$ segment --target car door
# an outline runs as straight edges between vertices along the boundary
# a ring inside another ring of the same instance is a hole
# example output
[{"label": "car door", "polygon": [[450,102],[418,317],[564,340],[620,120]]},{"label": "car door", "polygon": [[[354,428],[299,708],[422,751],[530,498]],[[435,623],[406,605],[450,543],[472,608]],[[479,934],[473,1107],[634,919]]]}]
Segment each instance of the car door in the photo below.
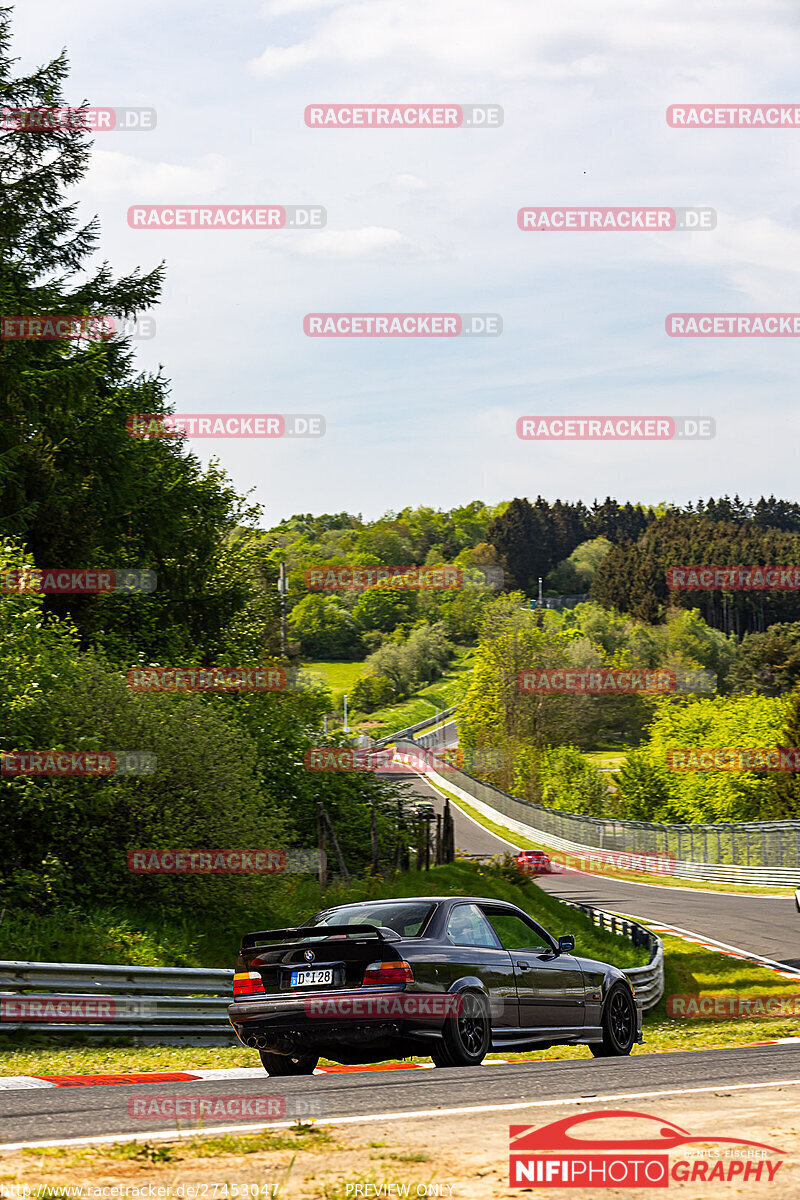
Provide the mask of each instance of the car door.
[{"label": "car door", "polygon": [[537,924],[520,913],[498,907],[483,906],[483,910],[502,946],[510,953],[514,967],[521,1027],[534,1030],[559,1028],[573,1030],[585,1024],[585,985],[580,965],[572,955],[567,953],[558,954],[552,938]]},{"label": "car door", "polygon": [[467,902],[454,905],[447,917],[444,933],[444,941],[448,949],[442,960],[440,971],[445,975],[447,988],[464,976],[477,976],[483,983],[490,997],[492,1022],[494,1028],[518,1028],[520,1023],[516,978],[511,954],[502,948],[490,924],[476,904]]}]

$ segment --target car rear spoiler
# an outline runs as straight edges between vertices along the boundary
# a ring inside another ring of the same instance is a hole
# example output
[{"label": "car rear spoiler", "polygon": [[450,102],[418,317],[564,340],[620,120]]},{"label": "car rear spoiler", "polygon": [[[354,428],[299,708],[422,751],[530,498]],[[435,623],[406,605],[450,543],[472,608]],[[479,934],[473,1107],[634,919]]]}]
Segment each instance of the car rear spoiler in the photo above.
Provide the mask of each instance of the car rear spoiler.
[{"label": "car rear spoiler", "polygon": [[355,936],[359,937],[372,936],[381,941],[400,940],[400,935],[382,927],[366,924],[360,925],[334,926],[303,926],[263,931],[246,934],[242,937],[241,950],[255,949],[272,941],[282,939],[293,942],[315,937],[320,939]]}]

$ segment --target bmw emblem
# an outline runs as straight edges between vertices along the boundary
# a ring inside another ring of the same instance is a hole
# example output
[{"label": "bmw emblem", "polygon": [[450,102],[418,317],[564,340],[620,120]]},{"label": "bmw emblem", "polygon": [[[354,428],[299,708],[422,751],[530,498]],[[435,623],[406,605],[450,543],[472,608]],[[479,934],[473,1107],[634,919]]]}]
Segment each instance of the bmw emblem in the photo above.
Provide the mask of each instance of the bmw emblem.
[{"label": "bmw emblem", "polygon": [[306,950],[304,953],[304,959],[308,962],[314,961],[315,956],[313,950]]}]

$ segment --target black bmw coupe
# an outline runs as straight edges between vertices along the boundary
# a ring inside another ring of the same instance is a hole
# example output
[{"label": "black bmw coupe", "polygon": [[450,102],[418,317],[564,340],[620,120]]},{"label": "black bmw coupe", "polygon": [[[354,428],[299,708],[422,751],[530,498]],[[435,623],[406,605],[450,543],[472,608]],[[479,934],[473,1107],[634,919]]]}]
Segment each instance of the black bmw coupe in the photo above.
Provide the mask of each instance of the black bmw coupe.
[{"label": "black bmw coupe", "polygon": [[321,1056],[343,1064],[369,1063],[427,1054],[438,1067],[478,1065],[489,1051],[517,1051],[586,1043],[595,1057],[628,1055],[641,1036],[641,1015],[626,975],[612,965],[573,955],[574,937],[555,938],[516,906],[493,900],[458,896],[366,901],[323,910],[298,927],[245,934],[234,977],[234,1001],[228,1008],[229,1019],[241,1043],[257,1050],[269,1075],[310,1075]]}]

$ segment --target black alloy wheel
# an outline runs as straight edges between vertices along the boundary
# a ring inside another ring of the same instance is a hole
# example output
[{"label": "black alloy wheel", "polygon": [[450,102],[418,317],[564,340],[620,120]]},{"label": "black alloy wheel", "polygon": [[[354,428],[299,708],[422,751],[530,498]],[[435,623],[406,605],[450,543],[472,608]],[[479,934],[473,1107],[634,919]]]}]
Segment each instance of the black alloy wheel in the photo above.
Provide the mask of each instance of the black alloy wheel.
[{"label": "black alloy wheel", "polygon": [[446,1019],[441,1043],[432,1050],[431,1057],[436,1067],[475,1066],[482,1062],[491,1045],[491,1023],[485,998],[477,992],[464,992],[459,998],[460,1002],[458,1016]]},{"label": "black alloy wheel", "polygon": [[635,1003],[632,993],[623,985],[619,984],[612,988],[607,998],[602,1019],[603,1039],[601,1043],[590,1044],[590,1051],[594,1057],[626,1056],[630,1054],[634,1044],[636,1033],[636,1014]]}]

